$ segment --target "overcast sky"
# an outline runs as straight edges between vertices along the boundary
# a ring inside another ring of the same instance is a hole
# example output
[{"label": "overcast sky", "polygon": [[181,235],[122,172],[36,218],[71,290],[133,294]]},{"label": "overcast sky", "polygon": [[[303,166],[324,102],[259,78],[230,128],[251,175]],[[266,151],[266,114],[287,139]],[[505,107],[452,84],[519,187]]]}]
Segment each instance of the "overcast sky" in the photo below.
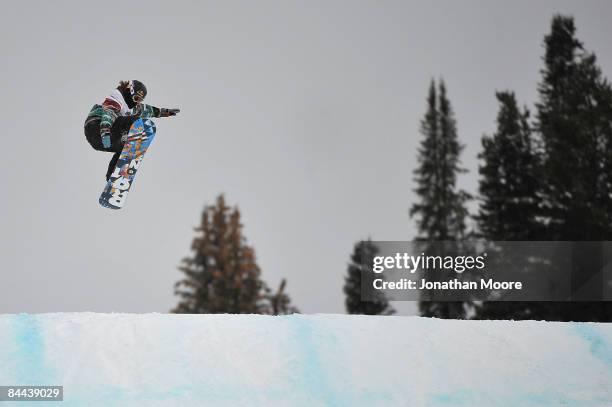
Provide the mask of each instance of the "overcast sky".
[{"label": "overcast sky", "polygon": [[[462,160],[470,172],[460,180],[465,189],[476,192],[477,155],[482,134],[493,130],[497,107],[494,90],[513,89],[519,101],[534,105],[543,49],[542,41],[554,12],[574,14],[579,35],[588,49],[594,50],[606,76],[612,76],[611,24],[612,1],[227,1],[149,2],[7,2],[0,15],[2,161],[0,175],[3,188],[0,210],[0,312],[102,311],[107,312],[166,312],[176,304],[172,286],[182,275],[176,270],[182,258],[188,255],[202,209],[221,193],[242,211],[245,237],[255,249],[264,279],[273,287],[285,276],[294,303],[304,312],[344,312],[342,286],[347,264],[355,242],[369,236],[376,240],[411,240],[416,233],[407,211],[415,199],[412,178],[429,80],[443,76],[456,114],[460,138],[466,145]],[[83,122],[92,104],[101,102],[121,79],[139,79],[149,87],[148,103],[162,107],[181,107],[178,118],[157,119],[158,135],[147,154],[124,209],[114,212],[97,205],[110,155],[92,150],[83,136]],[[411,313],[413,304],[400,304],[401,313]]]}]

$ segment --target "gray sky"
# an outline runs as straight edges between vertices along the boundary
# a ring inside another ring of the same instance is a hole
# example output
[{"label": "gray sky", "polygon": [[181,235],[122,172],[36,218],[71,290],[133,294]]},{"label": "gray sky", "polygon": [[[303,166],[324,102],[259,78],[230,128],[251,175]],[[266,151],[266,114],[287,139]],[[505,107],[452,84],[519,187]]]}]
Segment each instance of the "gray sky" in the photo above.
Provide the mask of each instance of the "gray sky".
[{"label": "gray sky", "polygon": [[[245,237],[255,249],[266,281],[275,287],[283,276],[288,279],[288,292],[302,312],[343,312],[342,283],[354,241],[370,236],[375,240],[411,240],[415,232],[407,211],[414,199],[412,176],[420,136],[418,130],[430,78],[444,77],[457,118],[460,138],[465,143],[464,164],[471,172],[460,180],[466,189],[475,193],[477,160],[481,134],[493,131],[496,112],[495,90],[514,89],[520,101],[533,105],[541,65],[542,41],[555,11],[575,15],[579,38],[596,53],[605,74],[612,77],[611,25],[612,3],[603,1],[364,1],[66,2],[28,2],[5,3],[0,18],[2,148],[0,179],[4,190],[0,206],[0,312],[102,311],[133,312],[165,312],[176,304],[172,286],[182,275],[176,269],[189,250],[203,205],[213,203],[219,192],[242,210]],[[121,79],[141,79],[148,87],[150,105],[182,108],[179,117],[157,120],[158,135],[146,156],[124,209],[110,212],[97,204],[110,154],[93,151],[83,136],[83,122],[92,105],[101,101]],[[411,304],[400,304],[401,313],[411,313]]]}]

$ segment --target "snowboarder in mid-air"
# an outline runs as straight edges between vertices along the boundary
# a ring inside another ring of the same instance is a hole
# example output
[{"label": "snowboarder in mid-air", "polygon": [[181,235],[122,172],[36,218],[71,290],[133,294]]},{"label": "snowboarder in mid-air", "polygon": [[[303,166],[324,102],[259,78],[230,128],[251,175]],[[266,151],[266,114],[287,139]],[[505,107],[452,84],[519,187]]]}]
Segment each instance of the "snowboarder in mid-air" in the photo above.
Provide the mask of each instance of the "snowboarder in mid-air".
[{"label": "snowboarder in mid-air", "polygon": [[120,156],[130,128],[133,122],[140,118],[144,119],[154,117],[165,117],[174,116],[179,113],[179,109],[159,108],[142,103],[148,93],[144,84],[138,80],[120,81],[118,87],[100,104],[94,105],[86,119],[84,127],[85,135],[90,145],[95,149],[100,151],[113,152],[113,156],[109,163],[106,178],[107,182],[114,170]]}]

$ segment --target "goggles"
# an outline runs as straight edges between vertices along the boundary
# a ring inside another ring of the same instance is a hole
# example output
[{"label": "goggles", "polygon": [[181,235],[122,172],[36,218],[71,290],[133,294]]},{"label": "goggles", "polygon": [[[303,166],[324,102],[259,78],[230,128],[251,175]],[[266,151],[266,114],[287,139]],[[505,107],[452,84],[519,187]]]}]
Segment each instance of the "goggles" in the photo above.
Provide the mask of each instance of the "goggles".
[{"label": "goggles", "polygon": [[143,102],[144,98],[145,97],[139,94],[134,94],[132,97],[135,103],[139,103]]}]

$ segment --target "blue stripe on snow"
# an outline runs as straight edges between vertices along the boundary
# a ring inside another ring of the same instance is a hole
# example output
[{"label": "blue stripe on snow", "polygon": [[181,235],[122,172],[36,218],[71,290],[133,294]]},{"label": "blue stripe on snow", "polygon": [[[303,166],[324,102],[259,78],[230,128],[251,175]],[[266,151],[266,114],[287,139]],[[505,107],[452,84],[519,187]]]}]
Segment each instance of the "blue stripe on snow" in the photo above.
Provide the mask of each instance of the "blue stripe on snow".
[{"label": "blue stripe on snow", "polygon": [[327,378],[327,372],[316,349],[322,345],[320,343],[316,343],[316,339],[320,341],[323,337],[314,338],[314,332],[311,321],[299,315],[293,315],[288,318],[293,326],[293,330],[295,334],[295,345],[300,354],[301,370],[299,374],[301,378],[301,391],[326,406],[334,406],[349,405],[340,402],[339,398],[334,389],[330,386],[330,382]]},{"label": "blue stripe on snow", "polygon": [[296,372],[300,378],[299,391],[304,394],[310,396],[311,400],[305,406],[320,405],[332,407],[337,406],[349,406],[354,407],[358,406],[385,405],[391,405],[393,396],[379,390],[365,387],[363,383],[358,387],[351,385],[344,388],[336,388],[342,381],[344,367],[341,360],[332,358],[336,355],[330,354],[321,355],[321,350],[329,350],[338,349],[339,342],[334,333],[324,328],[325,324],[318,322],[312,317],[296,314],[278,318],[287,318],[292,327],[301,368]]},{"label": "blue stripe on snow", "polygon": [[590,344],[590,351],[592,355],[603,363],[612,371],[612,343],[598,331],[598,329],[590,324],[586,323],[575,324],[574,327],[575,331]]},{"label": "blue stripe on snow", "polygon": [[44,338],[42,332],[43,327],[37,315],[18,314],[9,316],[9,326],[12,326],[13,340],[13,348],[16,352],[10,357],[14,360],[12,376],[15,383],[9,384],[20,385],[58,385],[52,381],[54,378],[45,363],[45,351]]}]

